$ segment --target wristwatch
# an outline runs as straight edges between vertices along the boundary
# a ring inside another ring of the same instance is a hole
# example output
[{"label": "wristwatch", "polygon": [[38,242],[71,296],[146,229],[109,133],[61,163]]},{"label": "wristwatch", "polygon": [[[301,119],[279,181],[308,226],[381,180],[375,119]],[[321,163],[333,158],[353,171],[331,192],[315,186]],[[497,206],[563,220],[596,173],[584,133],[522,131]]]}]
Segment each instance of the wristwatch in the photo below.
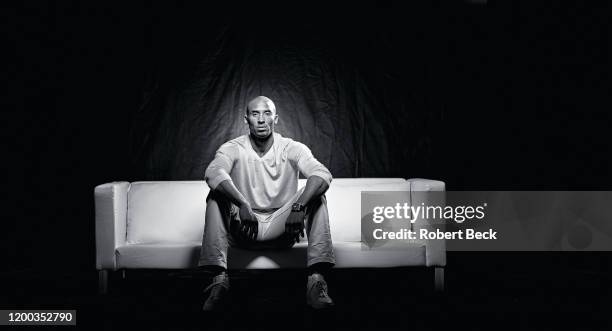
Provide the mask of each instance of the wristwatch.
[{"label": "wristwatch", "polygon": [[297,202],[296,202],[292,204],[292,208],[291,211],[294,212],[300,212],[305,210],[305,205],[301,204]]}]

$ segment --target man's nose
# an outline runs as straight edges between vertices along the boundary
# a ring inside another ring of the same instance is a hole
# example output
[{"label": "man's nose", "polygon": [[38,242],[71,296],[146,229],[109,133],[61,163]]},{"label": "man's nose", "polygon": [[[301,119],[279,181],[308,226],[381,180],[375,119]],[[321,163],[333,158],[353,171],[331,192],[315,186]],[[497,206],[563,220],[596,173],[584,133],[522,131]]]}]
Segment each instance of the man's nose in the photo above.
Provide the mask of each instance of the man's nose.
[{"label": "man's nose", "polygon": [[263,123],[264,122],[264,118],[263,115],[259,115],[257,119],[259,123]]}]

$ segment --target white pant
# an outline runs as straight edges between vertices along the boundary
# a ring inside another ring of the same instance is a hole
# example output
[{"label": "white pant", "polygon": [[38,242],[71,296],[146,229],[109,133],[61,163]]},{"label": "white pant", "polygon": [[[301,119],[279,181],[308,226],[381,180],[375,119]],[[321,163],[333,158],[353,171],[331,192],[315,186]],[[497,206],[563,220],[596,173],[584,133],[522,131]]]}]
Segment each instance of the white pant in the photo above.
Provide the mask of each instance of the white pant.
[{"label": "white pant", "polygon": [[[281,235],[285,233],[285,223],[291,211],[291,206],[303,192],[303,187],[288,201],[279,209],[268,213],[254,211],[258,221],[258,232],[256,241],[246,240],[236,235],[239,221],[239,208],[219,193],[211,192],[207,198],[207,204],[205,226],[200,257],[198,266],[212,265],[227,268],[227,252],[229,245],[255,249],[270,249],[291,247],[294,242]],[[306,210],[306,232],[308,240],[307,261],[308,266],[321,262],[335,264],[335,260],[329,227],[329,218],[325,196],[321,197],[310,202]]]}]

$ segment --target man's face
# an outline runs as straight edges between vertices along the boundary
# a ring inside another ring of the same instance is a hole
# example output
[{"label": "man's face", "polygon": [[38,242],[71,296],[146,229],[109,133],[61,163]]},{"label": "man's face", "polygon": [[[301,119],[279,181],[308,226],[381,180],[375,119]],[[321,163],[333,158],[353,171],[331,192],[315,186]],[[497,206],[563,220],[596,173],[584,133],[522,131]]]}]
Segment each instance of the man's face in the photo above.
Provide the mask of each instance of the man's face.
[{"label": "man's face", "polygon": [[245,119],[249,127],[251,135],[258,138],[265,138],[274,132],[274,125],[278,122],[278,117],[274,110],[270,109],[267,103],[263,102],[255,102],[249,104]]}]

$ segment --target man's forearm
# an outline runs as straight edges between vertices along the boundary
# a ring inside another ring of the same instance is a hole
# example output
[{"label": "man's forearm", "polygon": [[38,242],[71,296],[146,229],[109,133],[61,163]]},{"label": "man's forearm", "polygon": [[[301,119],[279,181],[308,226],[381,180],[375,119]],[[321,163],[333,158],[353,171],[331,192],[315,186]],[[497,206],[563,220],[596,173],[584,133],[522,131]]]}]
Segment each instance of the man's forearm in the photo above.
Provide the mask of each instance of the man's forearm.
[{"label": "man's forearm", "polygon": [[309,177],[306,184],[303,192],[296,202],[301,204],[306,205],[315,198],[317,198],[324,194],[327,190],[329,186],[325,180],[318,176],[314,175]]},{"label": "man's forearm", "polygon": [[217,186],[215,190],[223,195],[229,199],[233,203],[238,206],[250,205],[246,199],[238,190],[234,184],[231,180],[224,180]]}]

